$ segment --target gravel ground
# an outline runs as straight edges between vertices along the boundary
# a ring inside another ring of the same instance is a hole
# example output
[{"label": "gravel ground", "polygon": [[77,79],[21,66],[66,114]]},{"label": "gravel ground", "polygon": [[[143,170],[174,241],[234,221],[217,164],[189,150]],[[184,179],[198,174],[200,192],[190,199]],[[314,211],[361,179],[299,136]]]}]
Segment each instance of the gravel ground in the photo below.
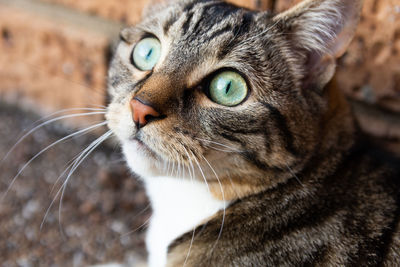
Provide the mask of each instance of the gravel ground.
[{"label": "gravel ground", "polygon": [[[90,136],[82,136],[68,142],[59,144],[53,149],[47,151],[30,164],[11,187],[4,199],[0,200],[0,266],[84,266],[109,262],[124,262],[135,266],[137,261],[142,261],[145,257],[144,240],[144,229],[138,227],[146,223],[150,213],[147,200],[141,184],[135,179],[131,178],[118,150],[109,145],[103,145],[89,156],[69,181],[60,210],[58,197],[46,218],[41,229],[41,223],[49,206],[61,185],[57,180],[69,161],[96,137]],[[29,159],[49,144],[72,132],[60,125],[54,124],[37,131],[20,144],[0,166],[0,193],[3,194],[18,171]],[[0,102],[0,158],[1,160],[25,129],[29,129],[39,117]]]}]

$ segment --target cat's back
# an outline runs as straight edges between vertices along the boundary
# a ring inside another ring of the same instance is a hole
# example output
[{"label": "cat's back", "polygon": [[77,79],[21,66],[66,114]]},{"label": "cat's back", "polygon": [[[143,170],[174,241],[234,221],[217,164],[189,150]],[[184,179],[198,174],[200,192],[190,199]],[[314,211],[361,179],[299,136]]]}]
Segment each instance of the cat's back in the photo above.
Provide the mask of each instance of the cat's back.
[{"label": "cat's back", "polygon": [[[365,184],[366,189],[363,193],[363,198],[368,202],[374,203],[375,210],[366,210],[369,222],[372,226],[371,228],[376,230],[375,236],[368,237],[377,240],[377,255],[381,260],[382,266],[400,266],[400,162],[400,158],[374,146],[369,146],[368,152],[366,156],[366,160],[361,163],[364,169],[363,175],[360,176],[363,184]],[[363,204],[366,206],[369,204]]]}]

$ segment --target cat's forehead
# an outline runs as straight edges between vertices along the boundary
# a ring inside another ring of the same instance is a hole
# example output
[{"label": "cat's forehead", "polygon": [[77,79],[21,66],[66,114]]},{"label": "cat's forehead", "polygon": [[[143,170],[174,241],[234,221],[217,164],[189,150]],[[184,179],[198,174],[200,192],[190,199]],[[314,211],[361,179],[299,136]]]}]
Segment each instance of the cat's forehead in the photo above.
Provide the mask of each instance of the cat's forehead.
[{"label": "cat's forehead", "polygon": [[162,62],[164,71],[175,71],[191,73],[195,76],[192,80],[200,79],[208,73],[223,67],[237,68],[247,49],[253,46],[252,41],[256,38],[250,38],[254,33],[260,14],[220,1],[205,1],[189,1],[177,2],[151,12],[145,17],[141,23],[132,28],[125,30],[126,39],[133,43],[137,42],[147,34],[153,35],[161,41],[165,54]]},{"label": "cat's forehead", "polygon": [[[243,24],[250,25],[253,19],[251,12],[223,2],[217,1],[195,1],[194,3],[186,2],[169,5],[165,9],[154,13],[145,18],[136,28],[139,31],[147,32],[155,35],[160,38],[168,38],[174,46],[185,46],[188,48],[197,48],[206,47],[214,41],[226,37],[235,32],[237,34]],[[246,21],[242,21],[244,16]]]}]

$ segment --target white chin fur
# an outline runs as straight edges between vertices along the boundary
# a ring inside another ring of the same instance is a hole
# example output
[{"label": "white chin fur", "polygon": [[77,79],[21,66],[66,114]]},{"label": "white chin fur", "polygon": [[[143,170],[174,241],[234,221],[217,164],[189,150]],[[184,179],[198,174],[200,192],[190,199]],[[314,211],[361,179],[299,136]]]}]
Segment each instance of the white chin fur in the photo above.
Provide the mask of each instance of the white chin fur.
[{"label": "white chin fur", "polygon": [[128,165],[133,172],[143,178],[157,176],[162,175],[157,169],[155,165],[143,151],[140,151],[140,147],[136,141],[124,141],[122,145],[123,151]]},{"label": "white chin fur", "polygon": [[169,177],[149,177],[145,179],[146,190],[152,205],[153,213],[147,234],[146,243],[149,254],[149,267],[164,267],[167,261],[167,253],[168,247],[175,239],[188,232],[193,231],[193,229],[206,221],[217,212],[227,206],[227,202],[215,199],[209,191],[205,183],[188,179]]},{"label": "white chin fur", "polygon": [[123,144],[123,150],[128,164],[132,171],[143,179],[153,210],[152,216],[147,234],[146,243],[149,254],[148,267],[162,267],[166,265],[167,259],[167,251],[168,247],[175,239],[205,222],[217,212],[227,206],[228,202],[215,199],[204,182],[192,180],[187,177],[167,177],[158,170],[152,161],[151,157],[147,156],[145,151],[139,151],[142,149],[138,143],[134,141],[125,141]]}]

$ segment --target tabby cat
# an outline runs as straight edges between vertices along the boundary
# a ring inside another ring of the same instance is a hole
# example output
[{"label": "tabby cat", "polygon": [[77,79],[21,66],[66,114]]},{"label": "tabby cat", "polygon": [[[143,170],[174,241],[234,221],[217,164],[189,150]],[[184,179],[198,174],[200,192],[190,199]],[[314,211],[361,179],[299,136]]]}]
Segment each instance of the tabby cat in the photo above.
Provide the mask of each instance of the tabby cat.
[{"label": "tabby cat", "polygon": [[278,15],[248,10],[217,0],[181,0],[154,7],[138,25],[124,29],[109,70],[109,92],[111,100],[106,117],[110,128],[118,138],[129,166],[144,182],[153,210],[146,240],[150,267],[177,266],[400,266],[400,190],[399,161],[373,147],[368,138],[359,132],[350,107],[331,80],[335,70],[337,58],[343,55],[354,34],[362,4],[362,0],[306,0],[289,10]]}]

